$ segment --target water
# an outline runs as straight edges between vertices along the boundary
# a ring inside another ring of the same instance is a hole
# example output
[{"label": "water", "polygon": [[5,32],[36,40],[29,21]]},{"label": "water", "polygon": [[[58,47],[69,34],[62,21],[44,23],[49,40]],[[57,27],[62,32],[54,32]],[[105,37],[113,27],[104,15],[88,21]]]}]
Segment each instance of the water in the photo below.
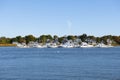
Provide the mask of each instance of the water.
[{"label": "water", "polygon": [[6,47],[1,47],[0,50],[0,80],[120,80],[120,48],[77,48],[66,49],[62,48],[53,49],[51,48],[46,49],[28,48],[24,49],[20,48],[9,47],[5,48]]}]

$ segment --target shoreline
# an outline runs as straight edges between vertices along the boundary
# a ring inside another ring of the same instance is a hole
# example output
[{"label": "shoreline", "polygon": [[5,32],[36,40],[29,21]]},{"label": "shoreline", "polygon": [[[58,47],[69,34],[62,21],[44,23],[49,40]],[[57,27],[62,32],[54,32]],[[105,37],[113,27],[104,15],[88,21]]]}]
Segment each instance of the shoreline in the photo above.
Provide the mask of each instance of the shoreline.
[{"label": "shoreline", "polygon": [[[15,44],[0,44],[0,47],[17,47],[17,45]],[[120,47],[120,45],[111,45],[114,47]]]}]

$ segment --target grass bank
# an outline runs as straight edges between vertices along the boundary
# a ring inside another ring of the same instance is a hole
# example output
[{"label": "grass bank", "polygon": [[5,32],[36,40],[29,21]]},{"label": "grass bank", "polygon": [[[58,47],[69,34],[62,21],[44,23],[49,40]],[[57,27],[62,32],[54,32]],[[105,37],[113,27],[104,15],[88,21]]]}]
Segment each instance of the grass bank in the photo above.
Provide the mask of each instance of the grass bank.
[{"label": "grass bank", "polygon": [[0,47],[12,47],[16,46],[16,44],[0,44]]}]

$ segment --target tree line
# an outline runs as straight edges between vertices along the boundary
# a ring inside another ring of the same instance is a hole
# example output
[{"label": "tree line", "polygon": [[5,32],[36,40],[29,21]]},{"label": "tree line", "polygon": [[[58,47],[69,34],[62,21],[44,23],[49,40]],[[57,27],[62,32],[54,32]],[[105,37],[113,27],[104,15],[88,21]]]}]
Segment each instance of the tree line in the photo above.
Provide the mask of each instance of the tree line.
[{"label": "tree line", "polygon": [[105,35],[105,36],[100,37],[96,37],[92,35],[83,34],[78,36],[74,35],[71,35],[59,37],[56,35],[53,36],[49,35],[41,35],[40,37],[36,37],[32,35],[28,35],[23,37],[21,36],[17,36],[13,38],[0,37],[0,44],[12,44],[13,42],[24,43],[28,44],[31,40],[32,41],[36,42],[36,41],[40,43],[44,43],[43,44],[47,42],[49,39],[49,41],[58,40],[59,43],[63,43],[61,42],[66,38],[68,40],[72,40],[73,41],[77,39],[79,39],[83,42],[87,42],[85,41],[90,40],[97,42],[95,43],[105,42],[103,43],[107,44],[107,39],[110,39],[111,40],[113,45],[120,45],[120,36]]}]

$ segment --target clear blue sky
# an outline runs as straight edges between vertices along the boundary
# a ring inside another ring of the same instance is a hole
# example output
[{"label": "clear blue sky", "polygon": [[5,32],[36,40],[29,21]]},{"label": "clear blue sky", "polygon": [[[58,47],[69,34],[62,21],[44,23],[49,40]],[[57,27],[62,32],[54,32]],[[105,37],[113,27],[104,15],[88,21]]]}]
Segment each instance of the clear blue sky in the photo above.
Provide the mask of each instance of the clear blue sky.
[{"label": "clear blue sky", "polygon": [[120,35],[120,0],[0,0],[0,36],[13,37],[20,35],[23,36],[30,34],[32,34],[36,36],[39,36],[43,34],[48,34],[61,36],[68,35],[70,34],[77,35],[85,33],[89,35],[99,36],[108,35],[106,34],[116,35]]}]

